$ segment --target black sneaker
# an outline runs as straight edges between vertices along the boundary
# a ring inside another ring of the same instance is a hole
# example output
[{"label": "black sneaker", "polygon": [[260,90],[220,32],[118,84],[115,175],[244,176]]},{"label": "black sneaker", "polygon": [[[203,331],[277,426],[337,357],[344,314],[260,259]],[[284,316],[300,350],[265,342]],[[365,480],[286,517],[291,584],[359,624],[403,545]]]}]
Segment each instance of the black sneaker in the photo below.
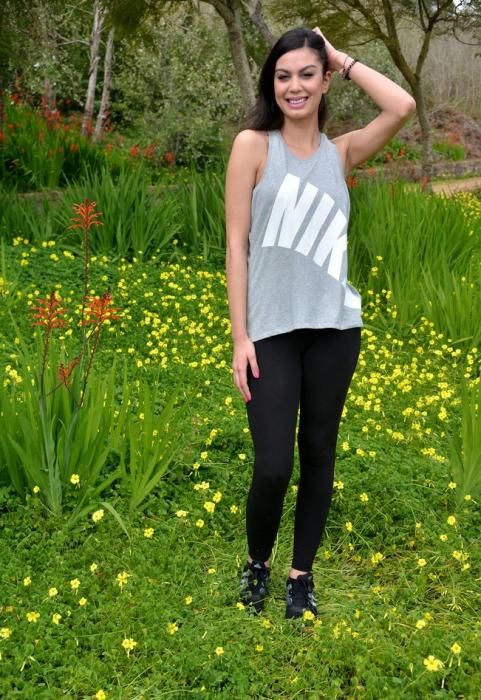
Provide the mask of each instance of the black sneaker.
[{"label": "black sneaker", "polygon": [[303,616],[305,611],[310,611],[317,617],[317,603],[313,592],[314,588],[313,576],[312,571],[294,578],[288,577],[286,584],[286,618],[297,618]]},{"label": "black sneaker", "polygon": [[255,561],[245,563],[240,582],[240,597],[242,602],[246,605],[251,605],[257,614],[263,610],[265,598],[267,594],[270,576],[270,567],[266,567],[263,561]]}]

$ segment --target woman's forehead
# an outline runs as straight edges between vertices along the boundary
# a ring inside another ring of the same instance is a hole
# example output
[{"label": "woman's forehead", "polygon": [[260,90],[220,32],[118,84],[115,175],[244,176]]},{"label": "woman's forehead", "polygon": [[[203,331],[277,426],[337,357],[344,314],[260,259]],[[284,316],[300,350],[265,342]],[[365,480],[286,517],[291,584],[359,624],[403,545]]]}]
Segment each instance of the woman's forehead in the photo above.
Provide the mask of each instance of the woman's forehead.
[{"label": "woman's forehead", "polygon": [[298,70],[307,66],[314,66],[319,67],[321,64],[317,52],[307,47],[304,47],[289,51],[279,57],[276,63],[275,69]]}]

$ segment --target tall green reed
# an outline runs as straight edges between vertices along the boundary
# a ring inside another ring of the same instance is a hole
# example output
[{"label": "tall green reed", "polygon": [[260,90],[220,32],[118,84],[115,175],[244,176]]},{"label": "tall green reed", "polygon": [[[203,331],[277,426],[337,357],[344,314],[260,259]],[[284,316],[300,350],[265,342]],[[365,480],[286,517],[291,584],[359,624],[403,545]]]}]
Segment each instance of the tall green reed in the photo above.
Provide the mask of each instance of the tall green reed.
[{"label": "tall green reed", "polygon": [[477,497],[481,496],[481,379],[478,377],[470,383],[465,378],[461,378],[460,388],[461,410],[461,429],[448,436],[448,441],[450,453],[450,463],[452,479],[457,484],[456,491],[456,499],[459,506],[466,496]]},{"label": "tall green reed", "polygon": [[[446,281],[446,271],[457,279],[467,274],[471,258],[481,253],[481,242],[479,236],[471,236],[460,203],[429,194],[408,189],[401,183],[362,183],[352,191],[352,221],[349,240],[350,272],[355,284],[371,289],[376,293],[381,293],[384,288],[392,291],[392,302],[397,306],[399,327],[406,329],[423,315],[431,316],[431,306],[427,301],[426,295],[432,295],[432,287],[425,286],[431,284],[441,288]],[[373,267],[377,268],[375,275],[371,271]]]},{"label": "tall green reed", "polygon": [[207,170],[201,174],[192,169],[189,182],[180,184],[177,192],[182,214],[182,220],[180,236],[181,240],[193,254],[201,256],[204,261],[223,262],[225,258],[225,242],[224,175]]}]

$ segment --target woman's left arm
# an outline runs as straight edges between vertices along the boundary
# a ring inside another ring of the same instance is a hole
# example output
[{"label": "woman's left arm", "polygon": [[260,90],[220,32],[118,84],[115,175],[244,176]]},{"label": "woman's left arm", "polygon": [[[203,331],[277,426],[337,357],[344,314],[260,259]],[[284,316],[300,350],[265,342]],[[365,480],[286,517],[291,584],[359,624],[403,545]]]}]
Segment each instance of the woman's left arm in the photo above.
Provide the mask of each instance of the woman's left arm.
[{"label": "woman's left arm", "polygon": [[[332,140],[342,145],[346,155],[346,172],[363,162],[382,149],[387,142],[393,137],[416,110],[416,103],[413,97],[401,87],[385,76],[357,60],[349,72],[349,78],[368,94],[381,109],[381,113],[364,127],[344,134]],[[316,26],[317,33],[324,37],[328,58],[329,70],[333,72],[342,70],[344,66],[348,67],[353,59],[345,53],[335,50]]]}]

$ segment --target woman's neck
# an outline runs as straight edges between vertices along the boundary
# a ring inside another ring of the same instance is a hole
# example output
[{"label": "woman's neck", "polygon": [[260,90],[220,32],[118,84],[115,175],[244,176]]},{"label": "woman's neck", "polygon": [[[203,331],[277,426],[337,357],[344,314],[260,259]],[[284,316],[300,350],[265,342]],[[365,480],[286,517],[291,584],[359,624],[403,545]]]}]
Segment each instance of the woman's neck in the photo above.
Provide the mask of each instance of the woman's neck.
[{"label": "woman's neck", "polygon": [[303,154],[308,154],[318,148],[320,141],[320,134],[317,122],[309,125],[301,122],[288,122],[285,120],[283,125],[279,129],[283,138],[287,145]]}]

